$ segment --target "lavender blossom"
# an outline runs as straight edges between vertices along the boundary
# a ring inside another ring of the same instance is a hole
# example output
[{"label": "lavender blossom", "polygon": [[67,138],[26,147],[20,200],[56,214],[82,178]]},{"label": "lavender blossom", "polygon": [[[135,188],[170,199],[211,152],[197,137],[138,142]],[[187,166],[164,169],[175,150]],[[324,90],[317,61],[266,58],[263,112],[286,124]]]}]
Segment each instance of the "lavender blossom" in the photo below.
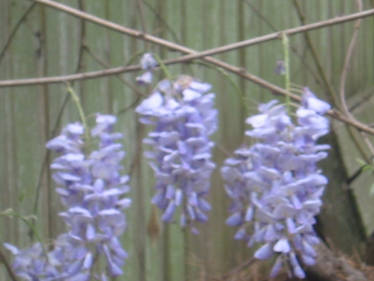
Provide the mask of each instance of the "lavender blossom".
[{"label": "lavender blossom", "polygon": [[14,256],[14,260],[12,265],[12,269],[16,275],[24,280],[30,281],[39,280],[52,280],[50,278],[54,278],[59,275],[58,271],[53,266],[49,265],[41,244],[39,243],[34,244],[32,247],[25,249],[21,250],[14,246],[10,244],[4,243],[5,248],[9,250],[12,254]]},{"label": "lavender blossom", "polygon": [[[208,83],[199,82],[187,76],[182,76],[176,81],[163,80],[157,86],[154,92],[137,107],[136,112],[141,115],[140,121],[145,124],[153,125],[154,129],[143,142],[153,147],[151,151],[146,151],[146,157],[150,159],[150,164],[155,174],[156,182],[155,186],[156,194],[151,201],[163,211],[162,220],[166,222],[172,221],[177,208],[181,207],[180,224],[183,227],[195,221],[204,222],[208,219],[206,212],[210,210],[210,205],[205,199],[210,187],[210,176],[215,166],[211,159],[211,150],[214,145],[209,137],[217,129],[217,110],[213,109],[214,93],[208,93],[211,87]],[[192,227],[191,231],[196,232],[196,228]]]},{"label": "lavender blossom", "polygon": [[142,57],[140,63],[141,68],[144,70],[145,70],[141,75],[136,78],[136,80],[139,84],[144,85],[151,84],[153,79],[153,71],[154,69],[158,64],[153,55],[149,53],[145,53]]},{"label": "lavender blossom", "polygon": [[120,243],[119,238],[126,228],[125,214],[121,210],[129,207],[131,200],[123,196],[128,192],[128,177],[120,174],[122,167],[120,163],[125,155],[121,144],[115,142],[122,138],[121,134],[112,132],[116,120],[114,116],[97,114],[96,125],[91,131],[93,141],[97,141],[98,149],[93,151],[87,156],[83,149],[84,143],[82,136],[85,130],[81,124],[75,123],[68,125],[63,131],[61,135],[51,140],[46,144],[48,148],[61,154],[51,163],[51,168],[56,171],[52,176],[58,186],[57,191],[66,210],[60,214],[67,226],[68,231],[57,238],[52,251],[48,252],[42,250],[40,244],[36,244],[30,249],[20,250],[8,244],[7,247],[15,256],[14,266],[16,274],[26,280],[37,280],[44,281],[55,280],[84,281],[99,278],[92,271],[93,261],[103,255],[106,261],[106,273],[102,273],[100,278],[106,281],[106,275],[117,276],[122,274],[122,267],[127,256]]},{"label": "lavender blossom", "polygon": [[328,181],[318,168],[316,163],[327,156],[326,150],[330,146],[316,144],[317,139],[329,132],[329,123],[327,118],[322,115],[331,108],[328,104],[318,99],[310,90],[306,88],[302,99],[302,103],[296,113],[298,125],[294,125],[284,106],[274,101],[259,106],[260,113],[247,119],[247,123],[254,127],[245,134],[259,141],[250,147],[244,146],[235,151],[235,156],[226,160],[221,170],[224,179],[226,192],[233,201],[230,209],[231,215],[226,221],[227,225],[239,227],[234,239],[244,239],[250,247],[257,243],[263,244],[254,254],[257,259],[267,259],[277,254],[276,260],[271,273],[272,276],[277,275],[283,263],[290,265],[294,275],[300,278],[304,278],[305,274],[300,264],[299,259],[306,265],[311,265],[315,263],[316,253],[313,246],[320,241],[312,228],[315,223],[315,217],[319,212],[322,204],[321,197]]}]

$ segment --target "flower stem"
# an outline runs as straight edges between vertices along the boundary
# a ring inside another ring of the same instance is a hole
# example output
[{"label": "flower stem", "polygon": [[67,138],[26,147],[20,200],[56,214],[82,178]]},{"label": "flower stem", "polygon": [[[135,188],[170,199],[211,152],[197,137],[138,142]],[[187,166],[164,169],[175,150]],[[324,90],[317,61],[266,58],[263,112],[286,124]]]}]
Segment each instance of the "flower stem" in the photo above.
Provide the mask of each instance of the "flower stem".
[{"label": "flower stem", "polygon": [[88,131],[88,127],[85,115],[81,104],[80,99],[72,87],[67,82],[67,90],[68,92],[71,96],[76,106],[78,111],[85,130],[85,136],[87,141],[91,140],[90,139],[89,133]]},{"label": "flower stem", "polygon": [[163,62],[161,58],[156,54],[153,54],[154,58],[155,58],[159,65],[159,66],[167,79],[171,81],[173,80],[172,77],[172,76],[168,70],[166,66]]}]

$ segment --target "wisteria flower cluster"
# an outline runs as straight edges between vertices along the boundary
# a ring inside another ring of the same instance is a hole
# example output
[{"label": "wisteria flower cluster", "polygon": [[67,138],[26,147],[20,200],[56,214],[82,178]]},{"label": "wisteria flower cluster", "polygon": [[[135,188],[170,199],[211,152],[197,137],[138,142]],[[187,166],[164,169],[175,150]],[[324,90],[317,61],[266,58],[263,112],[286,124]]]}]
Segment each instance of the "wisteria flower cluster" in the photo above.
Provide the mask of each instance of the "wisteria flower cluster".
[{"label": "wisteria flower cluster", "polygon": [[[52,176],[58,186],[57,191],[66,210],[60,213],[66,224],[68,231],[57,238],[51,251],[45,250],[39,242],[28,249],[21,250],[9,244],[5,245],[14,255],[13,269],[18,276],[29,281],[50,281],[55,280],[76,281],[99,280],[106,281],[109,277],[118,276],[123,273],[121,268],[124,264],[127,254],[122,247],[119,239],[126,227],[126,221],[123,210],[130,206],[131,200],[123,196],[130,190],[127,184],[129,177],[120,174],[122,168],[120,164],[125,155],[121,144],[116,142],[122,138],[122,134],[113,132],[113,126],[117,120],[114,116],[97,114],[96,125],[91,131],[92,142],[97,142],[97,149],[87,155],[83,140],[84,128],[80,123],[73,123],[64,128],[61,135],[47,142],[47,148],[61,155],[51,163],[51,168],[56,171]],[[106,266],[105,270],[100,269],[98,261],[100,257],[104,257]]]},{"label": "wisteria flower cluster", "polygon": [[297,122],[293,122],[284,106],[274,100],[259,106],[260,113],[247,119],[246,122],[254,128],[247,131],[246,135],[259,141],[251,146],[244,146],[235,151],[235,156],[226,160],[221,170],[225,183],[225,189],[232,200],[231,215],[226,221],[227,225],[239,227],[234,238],[245,240],[250,247],[256,243],[262,244],[254,254],[257,259],[267,259],[273,256],[277,256],[271,273],[274,277],[284,265],[290,265],[294,276],[305,279],[305,273],[300,264],[311,265],[315,263],[316,253],[313,246],[320,241],[312,228],[315,223],[315,217],[319,212],[322,204],[321,197],[328,180],[317,167],[317,162],[326,157],[329,146],[316,144],[317,139],[329,132],[329,123],[327,118],[322,115],[331,108],[328,104],[316,97],[310,90],[306,88],[302,98],[302,103],[296,112]]},{"label": "wisteria flower cluster", "polygon": [[[177,208],[181,206],[180,225],[184,227],[196,221],[201,222],[207,221],[206,212],[210,210],[210,205],[205,199],[210,187],[210,177],[215,165],[211,159],[212,155],[211,151],[214,144],[209,138],[217,128],[217,111],[214,107],[214,94],[209,92],[211,85],[197,81],[187,76],[182,76],[175,81],[167,80],[160,81],[152,94],[137,107],[136,112],[141,115],[140,122],[154,127],[144,142],[153,148],[145,154],[151,160],[150,164],[155,174],[156,181],[155,185],[156,193],[151,201],[163,211],[162,220],[166,222],[171,222]],[[196,228],[192,227],[191,232],[197,232]]]}]

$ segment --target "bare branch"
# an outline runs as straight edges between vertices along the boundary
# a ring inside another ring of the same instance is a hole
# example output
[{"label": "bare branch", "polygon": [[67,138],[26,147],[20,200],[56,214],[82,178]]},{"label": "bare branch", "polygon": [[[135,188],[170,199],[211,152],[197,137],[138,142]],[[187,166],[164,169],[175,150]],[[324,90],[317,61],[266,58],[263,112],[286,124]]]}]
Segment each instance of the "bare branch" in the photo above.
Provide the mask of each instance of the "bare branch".
[{"label": "bare branch", "polygon": [[[327,26],[374,15],[374,9],[335,18],[311,24],[293,28],[250,39],[200,52],[191,49],[145,33],[119,25],[65,5],[48,0],[35,0],[35,2],[41,3],[83,19],[87,20],[113,30],[148,41],[171,49],[180,51],[189,54],[175,59],[165,61],[165,64],[170,64],[184,62],[194,59],[229,51],[239,48],[258,44],[279,38],[279,34],[284,33],[289,36],[298,33]],[[31,85],[50,83],[59,83],[69,81],[88,79],[118,74],[130,71],[135,71],[140,70],[140,66],[130,66],[128,67],[118,67],[110,69],[61,76],[11,80],[6,80],[0,81],[0,87],[7,87]],[[219,61],[212,58],[203,58],[204,60],[226,69],[223,64]],[[257,77],[253,76],[245,78],[261,85],[263,84],[250,79]]]},{"label": "bare branch", "polygon": [[[168,64],[187,61],[192,59],[201,58],[206,61],[235,74],[258,85],[268,89],[274,94],[279,94],[290,97],[294,101],[300,102],[300,97],[259,77],[249,73],[244,69],[234,66],[211,57],[206,56],[224,52],[251,45],[253,45],[279,38],[279,34],[285,33],[289,36],[298,33],[340,23],[374,15],[374,9],[372,9],[357,13],[339,17],[299,27],[297,27],[247,40],[200,52],[142,32],[122,26],[70,7],[50,0],[35,0],[35,2],[46,5],[84,19],[127,35],[142,39],[174,50],[189,54],[175,59],[164,62]],[[41,79],[46,79],[42,83],[56,83],[58,82],[92,78],[121,73],[127,71],[139,70],[140,66],[130,66],[126,67],[119,67],[111,69],[65,76],[63,78],[59,77],[51,77],[43,78],[18,80],[18,83],[13,80],[8,80],[0,81],[0,87],[24,85],[40,84]],[[355,127],[360,130],[374,135],[374,129],[356,120],[352,120],[335,110],[330,110],[328,114],[332,117]]]},{"label": "bare branch", "polygon": [[95,78],[114,75],[120,74],[126,72],[136,71],[140,70],[140,65],[134,65],[132,66],[124,66],[107,69],[95,71],[79,73],[59,76],[55,76],[36,78],[19,79],[11,80],[4,80],[0,81],[0,88],[3,87],[28,86],[44,84],[50,84],[59,83],[72,82],[78,80],[94,79]]},{"label": "bare branch", "polygon": [[[178,51],[189,54],[175,59],[165,61],[165,64],[170,64],[184,62],[194,59],[201,58],[220,67],[225,68],[219,61],[212,58],[203,58],[203,57],[233,50],[240,48],[258,44],[272,40],[279,39],[279,34],[284,33],[288,36],[302,32],[357,19],[374,15],[374,9],[335,18],[315,23],[293,28],[238,42],[200,52],[142,32],[119,25],[65,5],[48,0],[35,0],[35,2],[41,3],[83,19],[87,20],[110,29],[160,45]],[[31,85],[50,83],[59,83],[69,81],[88,79],[118,74],[130,71],[135,71],[140,70],[140,66],[132,66],[128,67],[118,67],[110,69],[62,76],[37,78],[10,80],[6,80],[0,81],[0,87],[7,87]],[[249,76],[247,80],[252,80]],[[252,81],[258,84],[262,84]]]},{"label": "bare branch", "polygon": [[367,17],[374,15],[374,9],[364,11],[334,18],[285,30],[268,34],[251,39],[242,41],[211,49],[198,53],[198,52],[184,46],[144,33],[140,31],[125,27],[120,25],[100,18],[95,16],[56,2],[48,0],[35,0],[35,2],[49,6],[80,18],[83,18],[89,21],[104,27],[112,29],[118,32],[147,41],[184,53],[191,54],[181,57],[178,62],[184,62],[190,60],[221,53],[269,41],[279,39],[280,34],[284,33],[288,36],[303,32],[321,28],[354,20]]}]

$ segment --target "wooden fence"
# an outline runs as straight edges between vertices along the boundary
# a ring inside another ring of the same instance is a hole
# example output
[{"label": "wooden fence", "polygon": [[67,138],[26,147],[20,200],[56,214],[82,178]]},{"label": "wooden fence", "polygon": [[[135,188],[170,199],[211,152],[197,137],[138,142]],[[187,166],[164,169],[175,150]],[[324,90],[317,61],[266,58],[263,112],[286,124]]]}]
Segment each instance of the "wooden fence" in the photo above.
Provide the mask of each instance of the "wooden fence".
[{"label": "wooden fence", "polygon": [[[213,173],[210,200],[213,206],[208,223],[200,227],[201,233],[196,236],[184,233],[177,225],[163,225],[155,219],[159,214],[150,204],[153,180],[152,172],[143,158],[141,140],[148,130],[138,123],[132,105],[140,96],[133,89],[137,71],[121,74],[70,82],[80,97],[84,110],[90,121],[95,112],[118,114],[119,120],[116,128],[125,134],[124,145],[127,151],[125,170],[132,171],[131,194],[134,203],[128,213],[128,228],[123,238],[123,244],[130,256],[125,267],[125,275],[117,280],[157,281],[180,280],[213,280],[248,259],[252,253],[242,243],[233,240],[233,231],[224,223],[228,213],[228,200],[223,188],[218,169]],[[324,0],[302,1],[280,0],[267,1],[257,0],[188,0],[145,0],[71,1],[58,1],[123,26],[146,32],[199,51],[302,25],[357,12],[354,0]],[[157,53],[163,59],[179,57],[177,52],[143,40],[141,36],[134,38],[49,7],[29,1],[0,0],[0,80],[66,75],[116,67],[137,63],[137,54],[146,51]],[[70,98],[65,83],[56,83],[0,88],[0,212],[10,208],[22,216],[37,215],[36,227],[44,242],[54,238],[64,228],[57,214],[61,207],[56,195],[48,166],[53,156],[46,151],[45,142],[57,134],[64,125],[79,118],[76,107]],[[349,133],[361,137],[356,131],[350,132],[342,123],[333,121],[334,133],[328,140],[333,146],[330,157],[323,165],[330,177],[330,183],[325,196],[326,203],[319,223],[325,236],[344,252],[361,251],[361,245],[374,228],[374,210],[369,191],[372,179],[369,174],[361,176],[347,189],[346,180],[360,167],[355,158],[362,158]],[[245,117],[256,109],[257,104],[273,98],[271,91],[211,65],[194,62],[168,66],[173,74],[186,73],[213,84],[219,116],[219,131],[213,136],[217,144],[214,159],[219,167],[227,155],[242,143]],[[301,86],[306,85],[321,97],[329,99],[329,90],[323,78],[325,76],[335,94],[339,91],[341,74],[355,23],[352,21],[290,36],[291,81]],[[354,107],[354,114],[369,124],[374,121],[371,111],[373,100],[370,95],[374,92],[374,16],[362,20],[357,43],[346,83],[348,105]],[[283,59],[282,40],[274,40],[216,55],[218,59],[239,67],[276,85],[284,87],[283,76],[275,74],[276,62]],[[29,227],[20,219],[3,215],[0,219],[0,242],[9,242],[24,248],[32,242]],[[374,2],[366,0],[363,8],[367,10],[374,8]],[[4,272],[0,280],[8,280]]]}]

